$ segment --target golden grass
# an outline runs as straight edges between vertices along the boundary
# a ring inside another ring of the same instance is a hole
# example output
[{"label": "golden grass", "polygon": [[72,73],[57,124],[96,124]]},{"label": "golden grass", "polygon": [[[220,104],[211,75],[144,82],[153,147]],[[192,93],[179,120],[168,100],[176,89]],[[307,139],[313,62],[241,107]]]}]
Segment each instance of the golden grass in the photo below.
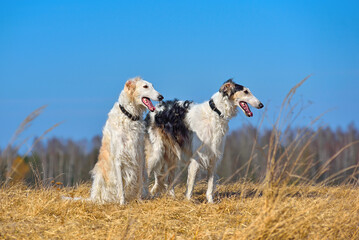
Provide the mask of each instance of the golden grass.
[{"label": "golden grass", "polygon": [[[292,113],[296,106],[290,103],[297,89],[307,80],[308,76],[290,90],[282,104],[281,111],[273,126],[269,146],[264,146],[267,150],[267,166],[264,180],[257,184],[246,182],[219,185],[214,204],[207,204],[205,194],[206,184],[197,184],[192,201],[184,200],[185,186],[176,186],[177,198],[163,196],[155,199],[129,203],[124,206],[117,204],[98,205],[85,201],[63,201],[60,196],[80,196],[85,198],[89,196],[90,184],[82,184],[75,188],[61,188],[62,184],[53,182],[53,187],[44,187],[49,180],[38,175],[37,188],[31,188],[15,183],[10,177],[0,188],[0,239],[148,239],[359,239],[359,188],[355,185],[325,186],[324,183],[329,183],[344,171],[355,169],[348,182],[358,182],[357,177],[359,165],[351,166],[315,185],[322,174],[327,171],[332,160],[348,147],[359,143],[358,141],[350,143],[340,150],[319,168],[314,178],[307,179],[308,170],[316,165],[303,155],[317,133],[309,131],[300,132],[292,142],[288,143],[283,142],[287,128],[293,120]],[[39,113],[35,114],[26,119],[14,136],[17,137]],[[256,138],[251,157],[248,162],[246,177],[253,158],[253,151],[257,144]],[[308,130],[319,119],[315,118],[309,125]],[[230,182],[231,177],[224,182]],[[305,140],[305,145],[300,143]],[[11,166],[10,161],[7,166]]]},{"label": "golden grass", "polygon": [[297,186],[281,187],[282,196],[270,205],[266,204],[267,198],[266,191],[261,190],[263,185],[259,185],[248,183],[237,183],[228,185],[219,185],[215,204],[206,204],[205,199],[205,184],[199,184],[195,189],[193,201],[184,200],[183,194],[185,189],[181,186],[176,188],[177,199],[164,196],[151,200],[130,203],[124,206],[117,204],[96,205],[89,202],[73,201],[63,201],[60,196],[88,196],[90,188],[88,184],[83,184],[76,188],[46,188],[30,189],[22,185],[16,185],[9,187],[3,187],[0,192],[0,238],[11,239],[163,239],[359,239],[359,189],[351,186],[326,187],[322,186]]}]

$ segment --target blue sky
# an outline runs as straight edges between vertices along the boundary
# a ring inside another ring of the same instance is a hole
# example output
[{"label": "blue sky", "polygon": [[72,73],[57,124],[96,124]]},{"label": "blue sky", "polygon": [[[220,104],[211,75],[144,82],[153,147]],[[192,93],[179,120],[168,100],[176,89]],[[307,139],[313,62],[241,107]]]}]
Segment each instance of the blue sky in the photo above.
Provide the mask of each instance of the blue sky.
[{"label": "blue sky", "polygon": [[[292,86],[309,74],[314,74],[298,91],[297,100],[308,106],[296,123],[304,124],[326,110],[334,109],[321,120],[332,127],[346,127],[351,121],[358,125],[359,80],[359,5],[357,1],[125,1],[0,1],[0,148],[4,147],[22,120],[33,110],[43,105],[49,105],[24,136],[37,136],[57,122],[66,121],[49,135],[78,140],[100,134],[108,113],[127,79],[139,75],[151,82],[167,98],[191,99],[197,102],[208,100],[224,81],[232,77],[239,83],[248,87],[269,108],[265,122],[270,123],[276,114],[283,98]],[[248,122],[257,124],[263,111],[253,109],[255,117],[248,119],[241,114],[231,121],[229,129],[233,130]]]}]

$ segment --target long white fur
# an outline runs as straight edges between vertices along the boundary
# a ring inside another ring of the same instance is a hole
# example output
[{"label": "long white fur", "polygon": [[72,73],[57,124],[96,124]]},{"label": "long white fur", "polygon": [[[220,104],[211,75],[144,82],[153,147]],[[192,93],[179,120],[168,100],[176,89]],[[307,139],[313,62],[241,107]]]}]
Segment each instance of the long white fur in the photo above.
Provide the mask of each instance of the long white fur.
[{"label": "long white fur", "polygon": [[[238,97],[232,99],[219,92],[215,93],[212,98],[216,106],[222,113],[222,117],[212,110],[209,105],[209,101],[199,104],[195,104],[190,107],[186,116],[185,121],[189,129],[193,132],[191,142],[191,156],[189,161],[186,198],[190,199],[193,191],[196,174],[201,166],[208,172],[208,184],[206,196],[208,202],[213,204],[213,193],[215,189],[215,169],[222,159],[225,141],[225,136],[228,130],[228,121],[237,114],[237,106],[239,106],[239,101],[244,101],[257,108],[263,107],[260,101],[250,93],[249,89],[245,88],[250,94],[238,94]],[[147,158],[148,170],[148,176],[153,169],[155,176],[155,183],[150,194],[154,194],[160,190],[162,190],[159,177],[162,170],[163,175],[164,165],[167,163],[169,169],[169,174],[173,176],[174,159],[180,160],[185,154],[178,153],[179,146],[167,147],[175,150],[167,154],[167,159],[163,152],[168,144],[168,141],[163,141],[163,135],[158,134],[154,129],[150,128],[148,132],[152,150]],[[173,187],[169,191],[171,195],[174,195],[173,184],[171,181],[174,177],[168,178],[168,185]],[[150,113],[152,120],[155,113]]]},{"label": "long white fur", "polygon": [[[131,200],[140,198],[141,194],[145,196],[148,192],[146,184],[147,174],[145,170],[144,147],[144,136],[145,128],[142,116],[146,108],[141,100],[143,96],[158,102],[160,94],[153,88],[152,84],[138,77],[127,81],[123,90],[120,94],[118,100],[110,111],[105,125],[103,129],[103,136],[98,161],[91,172],[93,181],[90,198],[88,200],[98,203],[114,202],[122,204]],[[130,113],[141,118],[137,121],[133,121],[120,110],[119,103]]]}]

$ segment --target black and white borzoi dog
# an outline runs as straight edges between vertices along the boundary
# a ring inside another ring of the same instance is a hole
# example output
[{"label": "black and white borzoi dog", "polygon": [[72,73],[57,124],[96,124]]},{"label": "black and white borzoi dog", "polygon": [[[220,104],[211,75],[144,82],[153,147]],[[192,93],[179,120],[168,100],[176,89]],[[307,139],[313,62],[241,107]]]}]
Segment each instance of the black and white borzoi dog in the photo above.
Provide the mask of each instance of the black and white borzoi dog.
[{"label": "black and white borzoi dog", "polygon": [[248,118],[254,116],[248,105],[249,104],[258,109],[263,108],[263,104],[253,95],[249,89],[241,85],[237,84],[230,79],[223,84],[218,91],[212,96],[210,100],[200,104],[195,104],[190,101],[177,101],[179,100],[161,102],[156,107],[156,111],[149,113],[146,117],[147,132],[145,148],[146,150],[147,172],[149,176],[154,170],[155,183],[151,190],[152,195],[165,189],[165,179],[167,174],[167,184],[170,188],[169,193],[174,196],[174,182],[176,168],[178,161],[190,157],[189,161],[186,198],[190,199],[194,188],[195,178],[200,166],[207,170],[208,174],[208,186],[206,194],[207,202],[213,203],[213,192],[215,188],[215,174],[216,166],[222,158],[224,147],[224,143],[225,135],[228,130],[228,121],[236,115],[238,106]]}]

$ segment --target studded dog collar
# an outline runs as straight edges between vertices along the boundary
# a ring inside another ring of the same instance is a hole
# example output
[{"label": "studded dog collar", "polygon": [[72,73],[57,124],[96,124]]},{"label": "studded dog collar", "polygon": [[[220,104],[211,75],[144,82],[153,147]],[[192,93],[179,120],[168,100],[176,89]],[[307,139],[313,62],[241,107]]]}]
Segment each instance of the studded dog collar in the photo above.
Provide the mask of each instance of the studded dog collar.
[{"label": "studded dog collar", "polygon": [[120,104],[119,103],[119,107],[124,114],[130,119],[133,121],[137,121],[141,118],[138,116],[134,116],[130,113]]},{"label": "studded dog collar", "polygon": [[212,98],[209,100],[209,105],[211,109],[215,112],[221,117],[223,118],[223,116],[220,110],[216,107],[214,102]]}]

